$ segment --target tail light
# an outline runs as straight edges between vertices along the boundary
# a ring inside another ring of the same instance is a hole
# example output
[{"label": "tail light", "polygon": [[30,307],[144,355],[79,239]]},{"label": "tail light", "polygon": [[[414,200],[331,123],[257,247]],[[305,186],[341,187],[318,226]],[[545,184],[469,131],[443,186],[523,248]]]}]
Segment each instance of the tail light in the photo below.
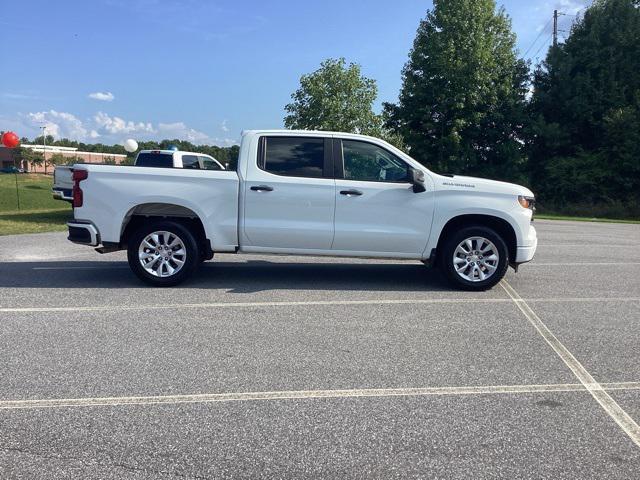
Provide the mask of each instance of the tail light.
[{"label": "tail light", "polygon": [[80,182],[88,178],[88,171],[84,170],[72,170],[72,178],[74,183],[72,191],[72,206],[75,208],[82,207],[83,203],[83,193],[80,187]]}]

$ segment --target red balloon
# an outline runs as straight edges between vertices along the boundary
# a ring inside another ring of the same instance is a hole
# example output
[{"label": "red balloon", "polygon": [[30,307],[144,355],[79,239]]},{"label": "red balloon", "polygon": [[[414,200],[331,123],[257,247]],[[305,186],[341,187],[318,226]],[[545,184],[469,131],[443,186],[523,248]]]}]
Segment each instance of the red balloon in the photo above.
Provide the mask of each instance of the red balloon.
[{"label": "red balloon", "polygon": [[2,143],[5,147],[10,148],[14,148],[18,146],[20,142],[19,137],[13,132],[10,131],[5,133],[2,136]]}]

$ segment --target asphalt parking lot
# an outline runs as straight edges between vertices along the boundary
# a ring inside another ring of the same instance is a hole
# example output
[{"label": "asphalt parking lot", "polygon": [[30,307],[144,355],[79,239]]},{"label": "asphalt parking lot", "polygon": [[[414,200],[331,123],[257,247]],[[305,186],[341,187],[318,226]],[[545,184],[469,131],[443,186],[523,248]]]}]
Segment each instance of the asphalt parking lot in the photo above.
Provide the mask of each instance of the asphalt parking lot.
[{"label": "asphalt parking lot", "polygon": [[174,289],[154,289],[141,285],[127,267],[123,252],[101,256],[89,248],[70,244],[60,233],[0,237],[0,478],[319,478],[640,478],[640,225],[536,221],[540,244],[535,260],[486,293],[452,291],[439,274],[417,263],[320,258],[219,255],[186,284]]}]

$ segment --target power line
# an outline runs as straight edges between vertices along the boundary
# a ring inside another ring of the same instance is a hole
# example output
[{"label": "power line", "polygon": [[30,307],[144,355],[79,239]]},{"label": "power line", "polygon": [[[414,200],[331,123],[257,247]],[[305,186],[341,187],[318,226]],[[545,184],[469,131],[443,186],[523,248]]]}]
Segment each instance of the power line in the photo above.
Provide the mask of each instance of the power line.
[{"label": "power line", "polygon": [[551,34],[547,39],[540,47],[533,56],[531,57],[536,58],[539,52],[546,46],[547,46],[548,41],[553,39],[553,34]]},{"label": "power line", "polygon": [[551,23],[552,19],[550,19],[540,31],[537,37],[525,52],[522,57],[526,57],[527,53],[532,49],[539,39],[545,32],[546,29],[549,25]]}]

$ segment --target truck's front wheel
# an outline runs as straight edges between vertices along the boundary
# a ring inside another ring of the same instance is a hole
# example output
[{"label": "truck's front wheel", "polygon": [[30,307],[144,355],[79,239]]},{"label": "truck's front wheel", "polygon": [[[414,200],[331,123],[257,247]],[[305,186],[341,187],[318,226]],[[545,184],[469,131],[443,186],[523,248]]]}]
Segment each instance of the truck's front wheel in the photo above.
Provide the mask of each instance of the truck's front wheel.
[{"label": "truck's front wheel", "polygon": [[503,239],[492,229],[482,226],[473,226],[464,228],[452,234],[445,242],[441,253],[440,260],[444,273],[453,284],[464,289],[477,291],[489,289],[498,283],[504,276],[508,267],[508,249]]},{"label": "truck's front wheel", "polygon": [[200,255],[197,242],[192,233],[185,227],[179,223],[168,221],[156,221],[141,226],[131,237],[128,242],[128,261],[131,269],[140,279],[154,286],[172,286],[181,282],[191,275],[198,266]]}]

